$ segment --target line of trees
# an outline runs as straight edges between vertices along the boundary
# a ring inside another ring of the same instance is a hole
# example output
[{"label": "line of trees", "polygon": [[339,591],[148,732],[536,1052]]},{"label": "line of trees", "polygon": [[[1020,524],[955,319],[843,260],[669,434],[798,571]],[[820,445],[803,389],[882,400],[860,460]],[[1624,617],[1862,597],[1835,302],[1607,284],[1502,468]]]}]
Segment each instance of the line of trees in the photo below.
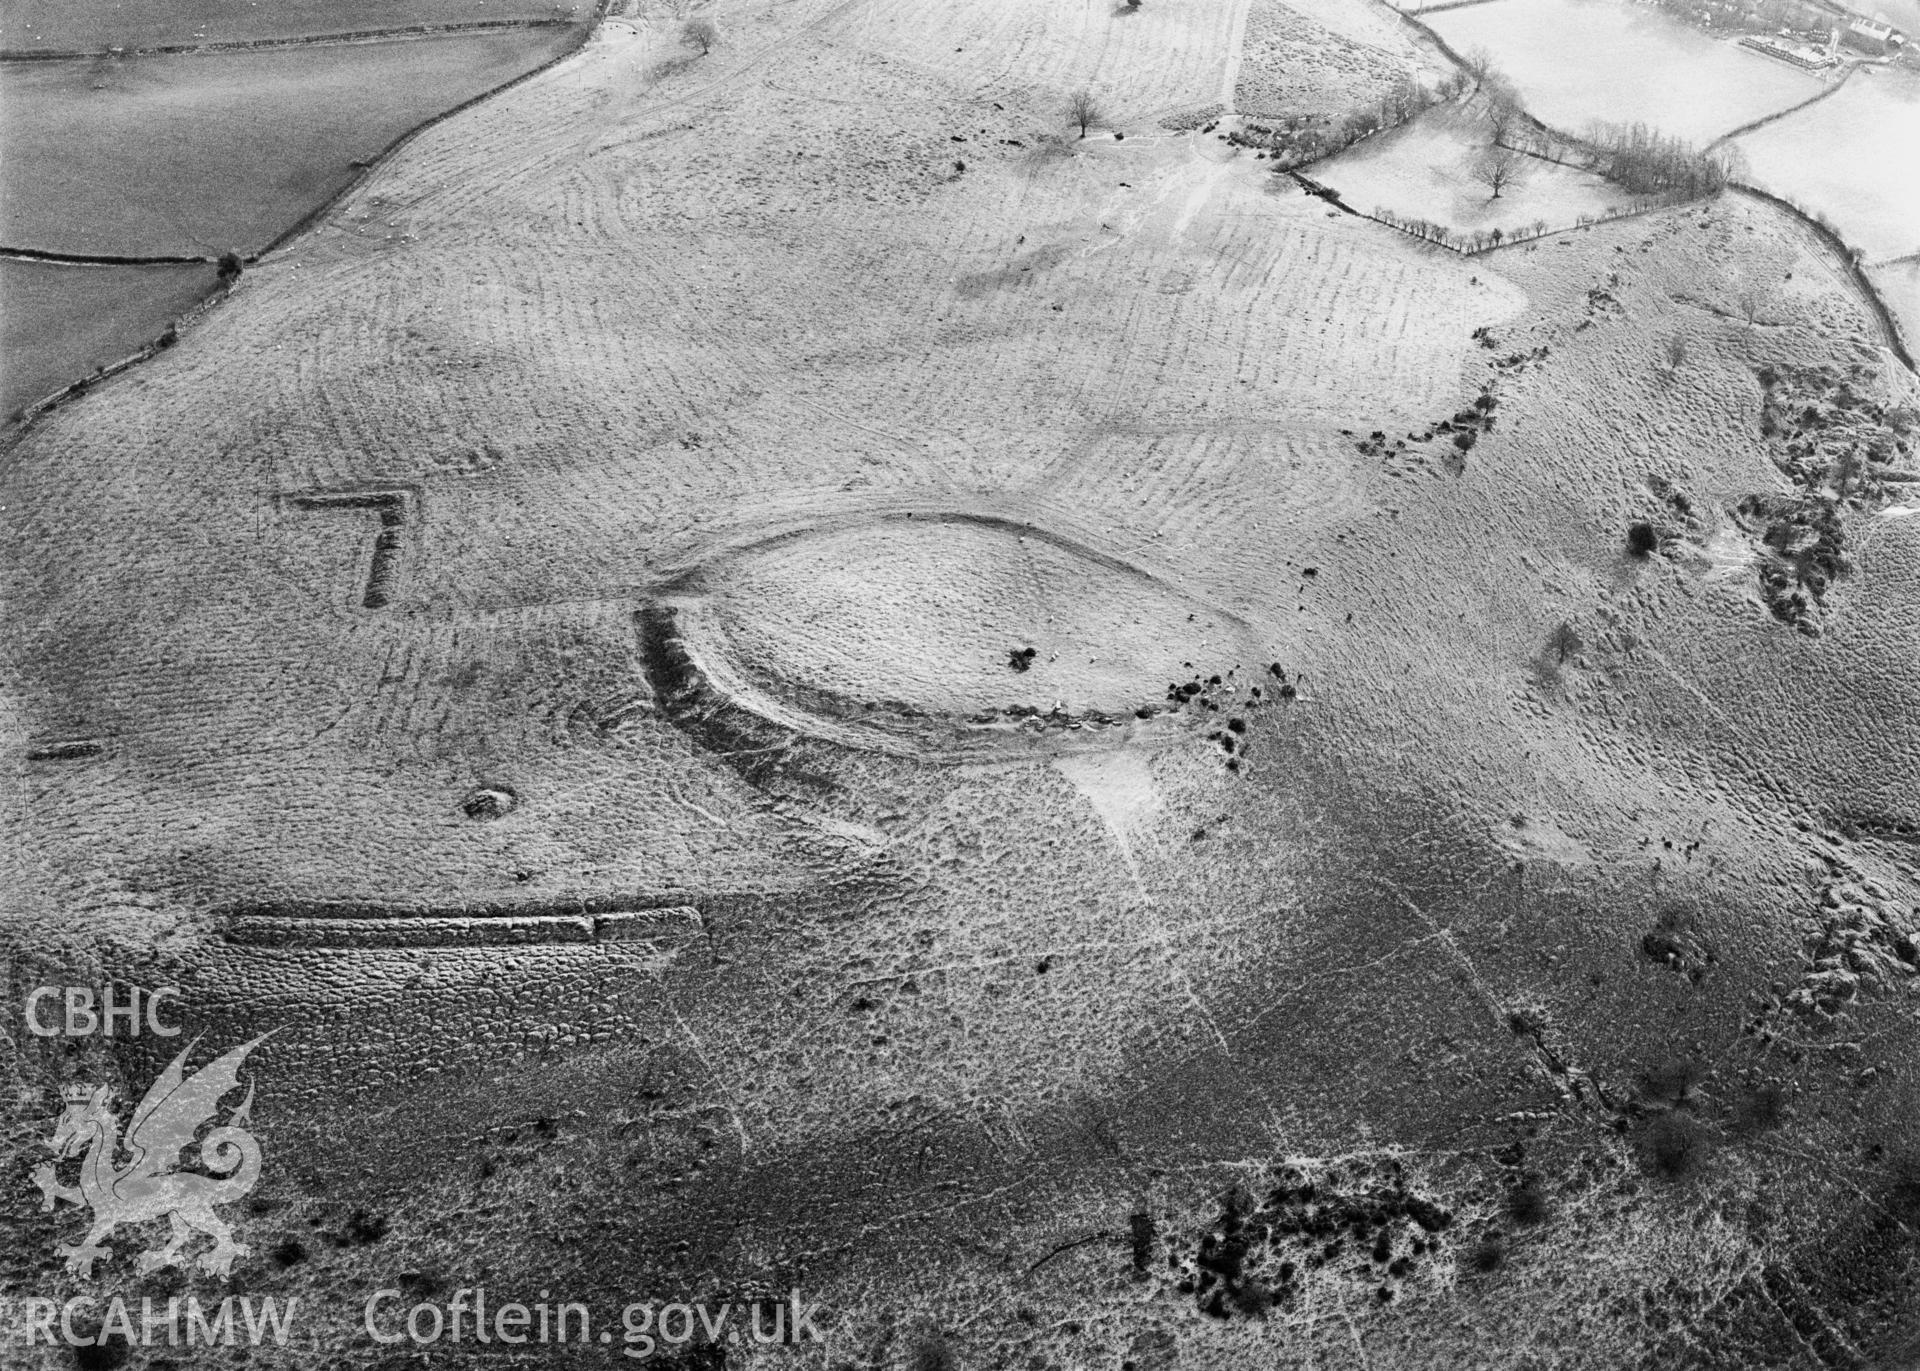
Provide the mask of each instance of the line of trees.
[{"label": "line of trees", "polygon": [[1659,197],[1613,207],[1600,214],[1581,213],[1574,225],[1550,226],[1546,218],[1538,218],[1528,224],[1509,228],[1463,231],[1416,217],[1400,214],[1387,207],[1377,207],[1367,217],[1412,236],[1462,254],[1471,254],[1535,239],[1557,232],[1648,212],[1673,202],[1675,197]]},{"label": "line of trees", "polygon": [[1622,124],[1595,123],[1586,137],[1591,169],[1636,195],[1672,193],[1685,198],[1703,197],[1722,191],[1738,170],[1737,153],[1729,147],[1703,150],[1676,136],[1663,134],[1644,123]]},{"label": "line of trees", "polygon": [[1463,254],[1471,254],[1507,244],[1525,241],[1545,235],[1551,230],[1545,218],[1535,220],[1532,224],[1508,229],[1496,226],[1490,229],[1462,231],[1423,219],[1401,215],[1385,207],[1378,207],[1369,217],[1410,235]]},{"label": "line of trees", "polygon": [[1318,120],[1305,117],[1289,118],[1276,125],[1249,123],[1229,134],[1229,142],[1262,150],[1278,162],[1273,171],[1284,172],[1329,157],[1363,139],[1402,125],[1426,110],[1461,98],[1471,84],[1465,74],[1455,73],[1434,86],[1426,86],[1406,76],[1375,101],[1336,120]]},{"label": "line of trees", "polygon": [[1455,250],[1460,250],[1457,241],[1458,235],[1448,226],[1412,216],[1403,216],[1384,206],[1375,209],[1370,217],[1377,221],[1426,241]]},{"label": "line of trees", "polygon": [[[1480,48],[1467,58],[1484,104],[1484,118],[1491,147],[1562,164],[1570,162],[1601,175],[1636,195],[1673,194],[1683,198],[1701,198],[1721,191],[1741,170],[1739,153],[1729,145],[1701,149],[1679,137],[1664,134],[1646,123],[1619,124],[1595,122],[1582,139],[1557,134],[1527,114],[1512,83],[1498,71]],[[1491,154],[1484,164],[1491,175],[1474,174],[1496,196],[1512,175],[1511,165]]]}]

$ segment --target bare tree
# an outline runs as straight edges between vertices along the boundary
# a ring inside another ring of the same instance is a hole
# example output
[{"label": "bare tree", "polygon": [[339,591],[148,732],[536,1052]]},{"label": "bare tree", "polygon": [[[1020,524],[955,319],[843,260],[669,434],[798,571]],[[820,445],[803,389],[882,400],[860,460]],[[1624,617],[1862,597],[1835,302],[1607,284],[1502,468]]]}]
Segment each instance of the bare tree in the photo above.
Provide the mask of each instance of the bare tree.
[{"label": "bare tree", "polygon": [[702,55],[707,54],[718,40],[719,36],[717,28],[711,20],[704,17],[694,17],[685,21],[680,30],[680,41],[685,46],[697,48]]},{"label": "bare tree", "polygon": [[1548,638],[1547,648],[1554,653],[1558,664],[1564,664],[1570,656],[1576,655],[1584,649],[1585,643],[1577,629],[1570,622],[1562,621],[1553,629]]},{"label": "bare tree", "polygon": [[1668,374],[1676,374],[1686,362],[1689,355],[1689,344],[1683,335],[1676,333],[1666,339],[1662,348],[1662,359]]},{"label": "bare tree", "polygon": [[1519,180],[1524,166],[1524,155],[1512,148],[1495,143],[1482,150],[1470,163],[1469,172],[1473,180],[1490,190],[1489,199],[1499,198],[1503,190]]},{"label": "bare tree", "polygon": [[1515,93],[1509,90],[1495,88],[1490,85],[1488,89],[1485,119],[1492,142],[1505,146],[1515,146],[1519,136],[1526,128],[1523,109]]},{"label": "bare tree", "polygon": [[1496,71],[1495,60],[1490,50],[1485,45],[1478,45],[1469,49],[1461,60],[1466,71],[1476,84],[1484,82]]},{"label": "bare tree", "polygon": [[1771,293],[1757,280],[1747,279],[1741,283],[1735,294],[1734,302],[1737,310],[1746,323],[1749,330],[1753,328],[1759,316],[1766,311]]},{"label": "bare tree", "polygon": [[1094,95],[1085,88],[1076,92],[1069,98],[1066,108],[1067,119],[1078,127],[1081,139],[1085,138],[1090,127],[1105,120],[1105,113]]}]

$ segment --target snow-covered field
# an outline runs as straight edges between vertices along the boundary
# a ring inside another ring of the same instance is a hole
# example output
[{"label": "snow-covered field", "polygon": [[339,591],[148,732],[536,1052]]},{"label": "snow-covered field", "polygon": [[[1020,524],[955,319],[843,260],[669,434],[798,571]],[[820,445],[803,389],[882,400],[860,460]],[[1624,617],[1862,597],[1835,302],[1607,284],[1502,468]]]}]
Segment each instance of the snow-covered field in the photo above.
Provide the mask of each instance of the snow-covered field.
[{"label": "snow-covered field", "polygon": [[1425,21],[1460,52],[1484,46],[1518,86],[1530,111],[1552,126],[1577,134],[1593,121],[1646,122],[1665,133],[1702,143],[1819,92],[1820,77],[1743,49],[1731,41],[1709,37],[1646,6],[1603,0],[1495,0],[1425,16]]},{"label": "snow-covered field", "polygon": [[1314,177],[1336,188],[1347,203],[1367,213],[1386,208],[1403,218],[1422,219],[1464,232],[1497,228],[1509,234],[1544,221],[1549,228],[1571,227],[1583,216],[1598,217],[1628,202],[1631,198],[1593,173],[1531,157],[1523,158],[1514,179],[1496,199],[1473,174],[1472,165],[1489,143],[1484,121],[1469,110],[1450,106],[1436,109],[1393,131],[1365,140],[1312,169]]},{"label": "snow-covered field", "polygon": [[1834,95],[1737,140],[1755,183],[1825,217],[1872,262],[1920,253],[1920,77],[1910,70],[1863,67]]}]

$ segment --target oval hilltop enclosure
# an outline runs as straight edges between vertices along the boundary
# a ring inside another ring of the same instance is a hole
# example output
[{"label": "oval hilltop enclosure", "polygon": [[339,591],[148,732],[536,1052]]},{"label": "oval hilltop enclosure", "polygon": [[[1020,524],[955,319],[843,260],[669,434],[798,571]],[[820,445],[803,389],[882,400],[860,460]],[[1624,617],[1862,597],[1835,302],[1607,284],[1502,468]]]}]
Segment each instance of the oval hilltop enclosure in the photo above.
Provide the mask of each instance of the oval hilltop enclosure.
[{"label": "oval hilltop enclosure", "polygon": [[1245,624],[1128,563],[1014,522],[922,514],[782,540],[774,546],[738,555],[709,573],[714,614],[733,659],[749,674],[855,703],[876,700],[958,719],[989,709],[1124,716],[1163,705],[1170,690],[1195,678],[1236,670],[1256,685],[1266,666]]}]

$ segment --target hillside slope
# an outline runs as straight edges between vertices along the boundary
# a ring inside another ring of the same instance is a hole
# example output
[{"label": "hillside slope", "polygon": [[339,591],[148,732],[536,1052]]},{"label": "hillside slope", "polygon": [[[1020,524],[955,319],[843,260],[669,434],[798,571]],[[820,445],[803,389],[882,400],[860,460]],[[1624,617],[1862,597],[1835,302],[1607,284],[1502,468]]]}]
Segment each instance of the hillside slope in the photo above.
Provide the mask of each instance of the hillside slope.
[{"label": "hillside slope", "polygon": [[[377,1215],[378,1245],[341,1242],[256,1281],[340,1309],[339,1344],[371,1365],[354,1293],[389,1269],[618,1305],[631,1292],[805,1288],[834,1312],[835,1348],[865,1364],[1446,1367],[1871,1365],[1916,1336],[1914,904],[1909,540],[1912,387],[1823,245],[1763,204],[1726,198],[1466,260],[1330,209],[1215,138],[1156,122],[1231,96],[1246,16],[1237,4],[878,6],[797,2],[718,10],[723,43],[693,60],[664,23],[608,25],[579,57],[426,133],[151,363],[45,418],[5,462],[14,973],[177,983],[210,1041],[284,1024],[262,1059],[283,1170],[262,1181],[261,1237]],[[463,919],[606,914],[660,919],[644,940],[489,949]],[[1833,527],[1852,563],[1811,588],[1810,513],[1829,479],[1853,493]],[[1078,139],[1060,109],[1080,85],[1109,94],[1112,122]],[[131,1081],[157,1069],[153,1048],[121,1044],[88,1060]],[[60,1059],[32,1042],[15,1059],[23,1088],[56,1080]],[[1848,479],[1788,448],[1859,442]],[[8,1196],[34,1253],[56,1222]],[[1773,305],[1749,323],[1735,298],[1758,279]]]}]

